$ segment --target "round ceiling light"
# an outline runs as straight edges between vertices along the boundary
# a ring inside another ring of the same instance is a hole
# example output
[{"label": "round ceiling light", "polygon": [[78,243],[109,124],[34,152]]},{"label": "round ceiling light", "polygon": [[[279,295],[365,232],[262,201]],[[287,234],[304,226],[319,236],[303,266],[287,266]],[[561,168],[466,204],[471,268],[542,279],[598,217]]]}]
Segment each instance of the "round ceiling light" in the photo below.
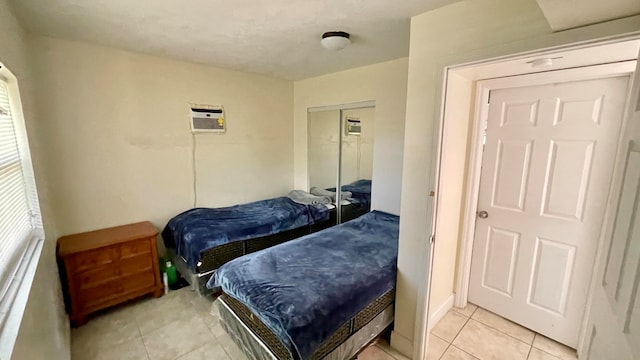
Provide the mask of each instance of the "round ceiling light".
[{"label": "round ceiling light", "polygon": [[350,34],[342,31],[334,31],[330,32],[325,32],[322,36],[321,45],[327,49],[335,51],[341,50],[350,44]]}]

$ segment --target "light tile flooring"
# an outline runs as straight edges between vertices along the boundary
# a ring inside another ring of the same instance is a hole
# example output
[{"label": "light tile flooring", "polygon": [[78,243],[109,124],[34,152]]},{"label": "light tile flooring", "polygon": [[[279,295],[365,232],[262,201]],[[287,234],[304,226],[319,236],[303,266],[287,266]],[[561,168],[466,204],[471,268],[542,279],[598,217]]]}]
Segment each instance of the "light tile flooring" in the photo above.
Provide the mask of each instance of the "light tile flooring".
[{"label": "light tile flooring", "polygon": [[[99,315],[92,317],[87,324],[71,330],[71,360],[192,360],[198,359],[215,360],[243,360],[247,359],[220,325],[217,302],[199,296],[187,287],[156,299],[146,298],[113,308]],[[366,349],[359,357],[358,360],[407,360],[390,348],[387,342],[382,341]]]},{"label": "light tile flooring", "polygon": [[[146,298],[114,308],[94,317],[85,325],[72,329],[71,338],[72,360],[139,360],[192,360],[196,359],[219,360],[243,360],[247,359],[219,324],[219,316],[216,302],[199,296],[187,288],[169,293],[158,299]],[[577,359],[574,351],[473,305],[463,309],[453,309],[433,328],[427,355],[429,360],[477,359],[540,360]],[[409,360],[390,347],[384,339],[366,349],[359,355],[358,360]]]},{"label": "light tile flooring", "polygon": [[575,351],[571,349],[479,307],[469,304],[466,308],[462,309],[455,308],[449,311],[437,325],[432,329],[428,351],[428,360],[478,359],[483,360],[495,359],[514,360],[561,360],[578,359]]},{"label": "light tile flooring", "polygon": [[201,297],[187,287],[158,298],[145,298],[109,310],[103,314],[91,318],[87,324],[71,330],[71,350],[72,360],[103,360],[112,359],[189,360],[196,359],[219,360],[245,360],[246,358],[218,323],[219,317],[216,306],[212,306],[211,299]]}]

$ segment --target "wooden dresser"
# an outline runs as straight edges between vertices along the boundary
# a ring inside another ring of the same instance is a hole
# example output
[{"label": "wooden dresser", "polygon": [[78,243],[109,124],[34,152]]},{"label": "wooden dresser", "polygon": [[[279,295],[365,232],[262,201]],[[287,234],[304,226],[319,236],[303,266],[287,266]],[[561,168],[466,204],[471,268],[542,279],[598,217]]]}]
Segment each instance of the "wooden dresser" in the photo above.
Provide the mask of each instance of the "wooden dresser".
[{"label": "wooden dresser", "polygon": [[71,321],[74,326],[83,325],[87,320],[87,315],[98,310],[150,293],[155,297],[163,295],[163,286],[159,269],[156,241],[158,230],[149,222],[138,223],[60,237],[57,246],[57,253],[61,270],[61,277]]}]

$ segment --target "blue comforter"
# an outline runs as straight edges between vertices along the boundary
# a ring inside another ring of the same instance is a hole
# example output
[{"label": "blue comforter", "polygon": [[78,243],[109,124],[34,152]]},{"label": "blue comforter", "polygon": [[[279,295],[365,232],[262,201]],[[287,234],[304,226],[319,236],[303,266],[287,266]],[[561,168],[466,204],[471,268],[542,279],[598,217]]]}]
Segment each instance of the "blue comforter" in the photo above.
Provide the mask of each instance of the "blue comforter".
[{"label": "blue comforter", "polygon": [[359,218],[301,238],[238,258],[220,267],[207,284],[209,288],[221,287],[224,292],[243,303],[271,329],[281,341],[302,359],[308,359],[343,323],[347,322],[374,300],[395,287],[398,245],[399,217],[377,211],[373,211]]},{"label": "blue comforter", "polygon": [[372,181],[370,180],[365,179],[361,179],[349,184],[341,186],[342,191],[349,191],[353,193],[360,193],[367,194],[371,195]]},{"label": "blue comforter", "polygon": [[323,205],[304,205],[296,203],[286,197],[281,197],[234,206],[221,208],[195,208],[182,213],[176,216],[169,221],[162,233],[166,247],[174,249],[177,255],[182,256],[191,270],[195,271],[202,251],[230,242],[265,236],[309,225],[329,219],[330,213],[329,209]]},{"label": "blue comforter", "polygon": [[[362,179],[340,187],[342,191],[348,191],[352,193],[352,197],[349,199],[351,203],[360,208],[365,208],[369,209],[371,205],[371,196],[372,180]],[[335,187],[326,190],[336,191]]]}]

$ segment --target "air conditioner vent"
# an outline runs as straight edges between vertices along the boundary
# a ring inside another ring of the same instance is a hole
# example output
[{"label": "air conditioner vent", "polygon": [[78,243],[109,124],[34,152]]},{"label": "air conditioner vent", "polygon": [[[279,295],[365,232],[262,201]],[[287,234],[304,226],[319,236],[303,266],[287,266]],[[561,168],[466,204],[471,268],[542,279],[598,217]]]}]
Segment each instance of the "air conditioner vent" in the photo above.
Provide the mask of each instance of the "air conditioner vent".
[{"label": "air conditioner vent", "polygon": [[346,134],[349,135],[360,135],[361,133],[361,123],[360,118],[351,117],[347,117],[346,120]]},{"label": "air conditioner vent", "polygon": [[226,130],[226,124],[224,114],[223,106],[203,105],[198,105],[196,106],[191,106],[191,128],[192,132],[209,132],[224,133]]}]

